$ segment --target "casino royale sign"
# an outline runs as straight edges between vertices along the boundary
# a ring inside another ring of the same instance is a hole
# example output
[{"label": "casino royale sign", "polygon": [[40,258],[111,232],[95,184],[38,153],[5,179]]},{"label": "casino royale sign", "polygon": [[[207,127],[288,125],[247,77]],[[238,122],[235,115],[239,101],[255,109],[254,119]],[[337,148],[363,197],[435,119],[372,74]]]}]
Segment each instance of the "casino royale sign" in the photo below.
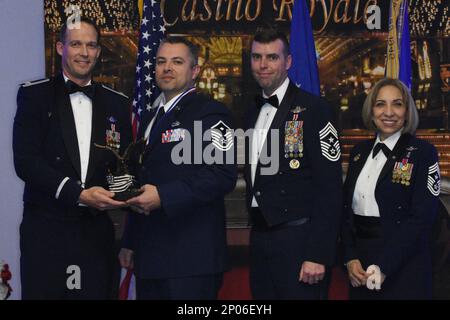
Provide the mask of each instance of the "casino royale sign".
[{"label": "casino royale sign", "polygon": [[[294,0],[161,0],[161,10],[170,33],[186,33],[186,30],[204,30],[221,32],[226,31],[237,33],[247,33],[255,30],[258,26],[278,24],[284,27],[289,27],[293,9]],[[367,31],[366,22],[370,16],[369,7],[375,5],[381,9],[381,21],[388,20],[389,9],[388,5],[389,1],[373,0],[307,0],[312,19],[313,29],[318,32],[330,31],[347,32],[362,31]],[[380,31],[387,31],[387,25],[382,25]],[[382,18],[386,14],[386,19]]]}]

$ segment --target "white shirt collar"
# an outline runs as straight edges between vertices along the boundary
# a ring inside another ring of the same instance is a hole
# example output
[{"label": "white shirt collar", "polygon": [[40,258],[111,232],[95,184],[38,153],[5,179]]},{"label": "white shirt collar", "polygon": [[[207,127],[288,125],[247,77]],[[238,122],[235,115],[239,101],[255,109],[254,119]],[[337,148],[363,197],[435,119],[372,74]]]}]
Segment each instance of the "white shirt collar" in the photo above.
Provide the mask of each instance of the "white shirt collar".
[{"label": "white shirt collar", "polygon": [[[64,82],[65,81],[66,83],[69,79],[64,73],[63,71]],[[85,86],[91,85],[92,80],[89,80],[89,81]]]},{"label": "white shirt collar", "polygon": [[[278,102],[280,105],[288,88],[289,84],[289,79],[287,76],[286,78],[282,84],[277,88],[271,96],[276,95],[278,100]],[[264,98],[268,98],[268,96],[263,92],[263,96]]]},{"label": "white shirt collar", "polygon": [[161,99],[159,103],[158,108],[162,106],[164,107],[164,111],[167,113],[171,108],[174,103],[178,103],[180,96],[189,94],[189,92],[194,91],[195,91],[195,88],[193,87],[190,88],[184,91],[173,97],[173,98],[166,102],[166,98],[164,93],[162,93]]},{"label": "white shirt collar", "polygon": [[403,128],[401,129],[387,138],[383,141],[380,140],[380,136],[378,133],[377,136],[374,146],[378,143],[380,142],[385,144],[391,151],[393,150],[402,133]]},{"label": "white shirt collar", "polygon": [[184,93],[182,92],[177,95],[173,97],[173,98],[166,102],[166,98],[164,94],[163,93],[162,98],[160,101],[158,108],[162,106],[164,107],[164,111],[167,113],[173,103]]}]

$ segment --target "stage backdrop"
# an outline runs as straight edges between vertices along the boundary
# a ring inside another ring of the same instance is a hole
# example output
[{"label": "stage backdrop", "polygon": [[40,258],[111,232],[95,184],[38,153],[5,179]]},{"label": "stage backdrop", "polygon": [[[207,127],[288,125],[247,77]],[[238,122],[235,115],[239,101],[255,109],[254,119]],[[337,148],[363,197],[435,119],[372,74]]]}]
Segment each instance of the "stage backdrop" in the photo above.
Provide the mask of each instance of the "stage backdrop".
[{"label": "stage backdrop", "polygon": [[[328,100],[335,111],[337,127],[341,134],[343,169],[347,169],[350,150],[356,142],[373,134],[364,129],[361,119],[362,104],[371,86],[384,75],[387,43],[390,0],[303,0],[308,4],[312,19],[321,85],[321,94]],[[197,84],[198,89],[224,103],[233,113],[236,127],[243,127],[243,117],[246,107],[253,103],[254,95],[259,91],[250,71],[250,48],[254,31],[260,26],[273,25],[289,33],[294,0],[156,0],[144,0],[161,4],[168,34],[183,34],[200,47],[199,63],[201,70]],[[441,174],[450,179],[450,114],[449,110],[450,74],[450,13],[443,0],[409,0],[413,84],[412,93],[419,111],[420,119],[419,136],[438,146]],[[134,98],[139,23],[138,0],[44,0],[46,40],[46,74],[51,77],[60,71],[60,58],[55,49],[60,26],[69,15],[66,10],[78,5],[84,15],[95,21],[102,30],[102,53],[99,62],[94,70],[94,80],[105,84]],[[245,184],[241,178],[234,192],[226,197],[228,227],[247,227],[247,217],[245,202]],[[369,29],[364,22],[364,13],[370,4],[377,4],[380,8],[380,29]]]},{"label": "stage backdrop", "polygon": [[12,133],[13,121],[16,109],[16,96],[19,84],[29,80],[43,78],[45,74],[44,43],[44,23],[43,0],[0,0],[0,19],[1,23],[0,34],[1,43],[0,58],[0,95],[1,99],[0,128],[0,170],[1,174],[0,185],[0,259],[9,264],[13,276],[10,283],[13,289],[11,299],[21,299],[19,260],[20,256],[19,243],[19,226],[22,214],[22,205],[23,183],[17,177],[13,166],[12,145]]}]

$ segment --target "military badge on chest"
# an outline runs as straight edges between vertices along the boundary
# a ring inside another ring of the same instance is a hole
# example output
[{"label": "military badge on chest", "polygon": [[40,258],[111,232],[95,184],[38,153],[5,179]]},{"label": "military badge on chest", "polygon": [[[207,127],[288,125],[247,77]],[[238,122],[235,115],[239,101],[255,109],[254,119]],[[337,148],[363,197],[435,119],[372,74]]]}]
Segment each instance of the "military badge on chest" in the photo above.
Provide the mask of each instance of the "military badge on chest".
[{"label": "military badge on chest", "polygon": [[412,169],[413,171],[414,164],[409,162],[409,157],[402,159],[401,163],[400,161],[395,163],[392,175],[392,182],[395,183],[399,183],[409,187],[412,174]]},{"label": "military badge on chest", "polygon": [[185,139],[185,129],[179,128],[175,129],[169,129],[162,133],[161,141],[163,144],[166,143],[182,141]]},{"label": "military badge on chest", "polygon": [[407,152],[405,157],[403,158],[401,162],[397,162],[395,163],[392,175],[392,182],[395,183],[399,183],[409,187],[411,178],[414,165],[410,160],[411,154],[415,151],[419,149],[411,146],[407,148],[406,149]]},{"label": "military badge on chest", "polygon": [[300,163],[299,159],[303,157],[303,148],[304,150],[303,141],[304,137],[303,130],[303,121],[298,120],[300,111],[301,112],[307,109],[298,106],[291,109],[292,114],[292,120],[286,121],[285,126],[285,147],[284,145],[285,157],[287,159],[291,159],[289,163],[290,168],[294,170],[300,168]]},{"label": "military badge on chest", "polygon": [[114,149],[120,149],[120,132],[116,131],[116,122],[117,122],[115,118],[111,116],[108,119],[111,128],[106,130],[106,146],[107,146]]},{"label": "military badge on chest", "polygon": [[291,121],[286,121],[285,126],[285,158],[299,158],[303,157],[303,121],[293,120]]}]

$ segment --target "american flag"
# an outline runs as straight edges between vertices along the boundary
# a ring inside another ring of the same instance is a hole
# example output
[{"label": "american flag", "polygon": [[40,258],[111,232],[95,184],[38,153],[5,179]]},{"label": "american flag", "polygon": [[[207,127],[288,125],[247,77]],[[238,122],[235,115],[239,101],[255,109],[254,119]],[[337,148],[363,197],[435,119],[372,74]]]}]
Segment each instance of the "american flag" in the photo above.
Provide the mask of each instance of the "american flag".
[{"label": "american flag", "polygon": [[[139,123],[145,112],[148,112],[151,107],[154,100],[158,97],[159,93],[155,80],[155,67],[156,53],[161,40],[164,36],[165,30],[164,23],[160,8],[160,2],[153,0],[143,0],[143,6],[139,40],[138,56],[136,66],[136,87],[132,110],[132,122],[134,139],[136,137],[139,127]],[[119,290],[119,300],[135,299],[134,288],[134,277],[131,269],[126,269],[122,268],[120,285]]]},{"label": "american flag", "polygon": [[150,109],[154,100],[158,97],[159,93],[155,80],[155,65],[156,53],[161,40],[164,36],[165,28],[162,14],[161,13],[159,1],[151,0],[143,0],[143,11],[140,29],[139,44],[136,68],[136,87],[133,103],[132,117],[133,129],[133,133],[135,138],[139,127],[140,120],[144,114]]}]

